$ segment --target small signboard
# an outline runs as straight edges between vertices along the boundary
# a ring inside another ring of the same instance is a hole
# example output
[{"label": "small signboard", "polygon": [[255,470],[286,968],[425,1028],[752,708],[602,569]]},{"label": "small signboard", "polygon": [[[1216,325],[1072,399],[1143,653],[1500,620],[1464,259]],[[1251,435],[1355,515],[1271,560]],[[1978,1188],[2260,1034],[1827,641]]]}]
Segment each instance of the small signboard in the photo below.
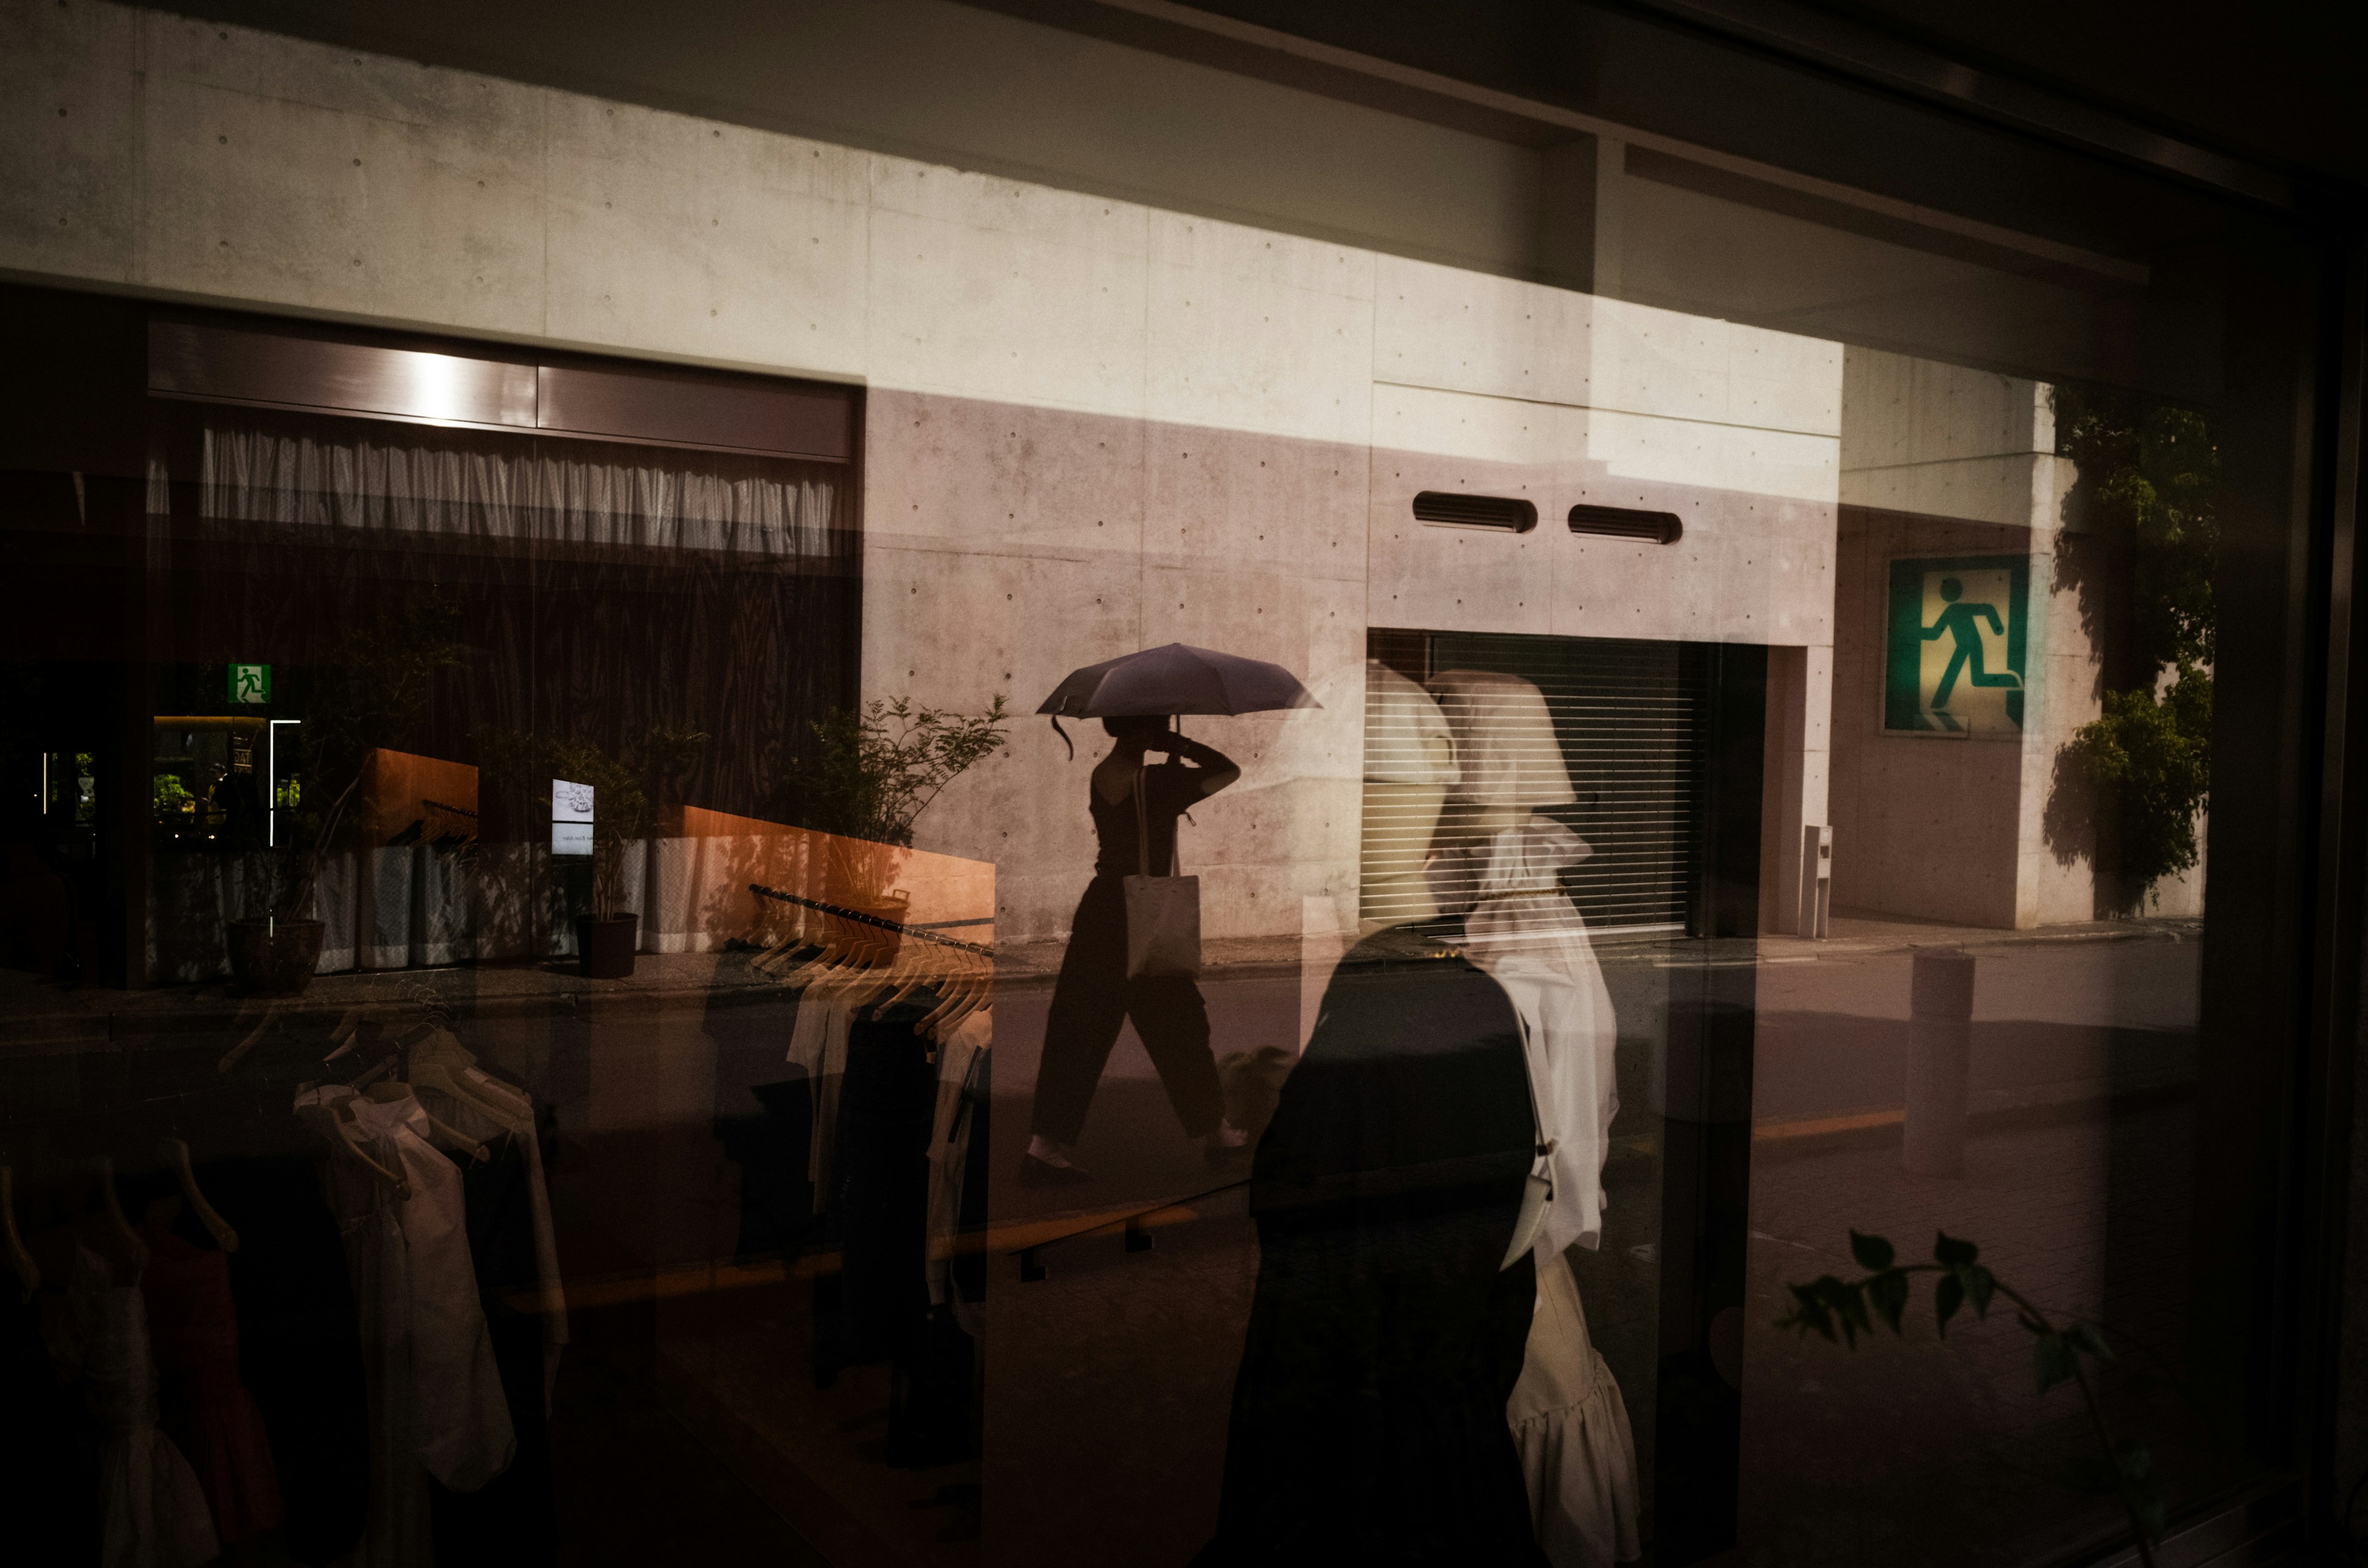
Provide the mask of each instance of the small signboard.
[{"label": "small signboard", "polygon": [[228,700],[233,704],[268,705],[271,696],[271,667],[267,664],[233,664],[227,665]]},{"label": "small signboard", "polygon": [[2030,650],[2029,597],[2031,559],[2021,555],[1896,560],[1891,562],[1883,729],[1886,731],[2005,739],[2021,736],[2026,711],[2025,677]]},{"label": "small signboard", "polygon": [[552,855],[587,857],[593,854],[595,788],[587,784],[556,778],[552,779]]}]

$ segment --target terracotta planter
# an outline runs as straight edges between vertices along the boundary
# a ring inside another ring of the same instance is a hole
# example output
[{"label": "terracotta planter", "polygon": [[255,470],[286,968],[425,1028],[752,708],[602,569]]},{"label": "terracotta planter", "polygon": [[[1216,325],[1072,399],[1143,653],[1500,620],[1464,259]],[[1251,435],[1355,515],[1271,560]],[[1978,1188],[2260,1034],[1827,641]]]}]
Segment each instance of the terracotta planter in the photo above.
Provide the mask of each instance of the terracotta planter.
[{"label": "terracotta planter", "polygon": [[606,918],[585,915],[575,917],[581,974],[588,978],[617,979],[630,978],[635,971],[638,933],[638,915],[629,914]]},{"label": "terracotta planter", "polygon": [[299,995],[308,988],[316,971],[326,925],[320,920],[279,920],[255,918],[231,921],[226,929],[228,951],[235,986],[246,994]]}]

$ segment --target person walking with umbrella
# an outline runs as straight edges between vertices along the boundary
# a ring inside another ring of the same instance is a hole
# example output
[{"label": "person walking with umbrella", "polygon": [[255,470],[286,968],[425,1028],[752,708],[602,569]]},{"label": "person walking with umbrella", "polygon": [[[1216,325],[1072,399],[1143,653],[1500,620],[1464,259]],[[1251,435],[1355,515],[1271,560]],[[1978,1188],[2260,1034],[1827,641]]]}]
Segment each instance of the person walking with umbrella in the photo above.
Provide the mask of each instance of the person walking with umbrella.
[{"label": "person walking with umbrella", "polygon": [[1081,899],[1050,1006],[1021,1181],[1031,1186],[1070,1186],[1091,1179],[1073,1156],[1087,1110],[1121,1026],[1132,1019],[1188,1136],[1204,1140],[1211,1165],[1224,1165],[1247,1139],[1225,1119],[1204,1000],[1192,972],[1130,973],[1126,880],[1144,867],[1173,868],[1179,817],[1191,806],[1235,782],[1242,771],[1228,756],[1170,728],[1171,714],[1239,712],[1313,704],[1298,681],[1278,666],[1178,644],[1073,672],[1039,710],[1054,717],[1099,717],[1114,744],[1092,772],[1087,803],[1099,844],[1094,873]]}]

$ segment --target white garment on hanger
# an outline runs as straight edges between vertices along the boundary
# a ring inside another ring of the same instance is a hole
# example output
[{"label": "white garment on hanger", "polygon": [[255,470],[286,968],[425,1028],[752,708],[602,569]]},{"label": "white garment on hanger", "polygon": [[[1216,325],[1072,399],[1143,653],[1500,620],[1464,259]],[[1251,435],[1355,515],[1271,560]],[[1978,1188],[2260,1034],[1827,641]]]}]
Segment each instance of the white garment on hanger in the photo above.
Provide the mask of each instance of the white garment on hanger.
[{"label": "white garment on hanger", "polygon": [[[499,1149],[504,1139],[517,1135],[521,1143],[529,1181],[529,1210],[536,1254],[538,1290],[544,1338],[545,1415],[549,1415],[558,1367],[570,1335],[563,1276],[558,1262],[545,1174],[536,1125],[530,1113],[523,1131],[518,1134],[477,1108],[431,1088],[416,1088],[432,1115],[482,1143]],[[474,1067],[461,1068],[456,1074],[467,1087],[481,1088],[490,1099],[519,1089]]]},{"label": "white garment on hanger", "polygon": [[[352,1560],[357,1568],[429,1568],[434,1560],[427,1475],[460,1492],[473,1492],[507,1470],[515,1455],[515,1436],[484,1320],[468,1244],[461,1173],[431,1142],[425,1109],[415,1096],[379,1102],[330,1084],[299,1093],[296,1110],[322,1131],[331,1144],[329,1195],[344,1233],[359,1317],[371,1416],[371,1482],[369,1520]],[[404,1176],[410,1197],[400,1199],[348,1151],[333,1120],[338,1105],[349,1105],[372,1159]]]},{"label": "white garment on hanger", "polygon": [[928,1291],[933,1306],[951,1303],[965,1330],[976,1335],[981,1327],[964,1319],[965,1305],[952,1283],[951,1272],[959,1230],[969,1142],[975,1133],[973,1117],[962,1114],[965,1101],[992,1042],[992,1009],[983,1008],[968,1016],[940,1048],[937,1093],[928,1156],[930,1168],[928,1210]]},{"label": "white garment on hanger", "polygon": [[1632,1429],[1618,1384],[1589,1338],[1579,1294],[1566,1257],[1538,1255],[1536,1304],[1522,1369],[1507,1408],[1530,1497],[1536,1540],[1554,1568],[1599,1568],[1641,1556],[1636,1460]]},{"label": "white garment on hanger", "polygon": [[843,1080],[853,1011],[847,998],[851,989],[876,989],[879,977],[858,969],[851,977],[825,974],[806,986],[799,1000],[786,1060],[806,1072],[814,1119],[809,1159],[809,1177],[818,1209],[827,1204],[827,1183],[834,1165],[837,1108]]},{"label": "white garment on hanger", "polygon": [[1545,1166],[1554,1191],[1536,1243],[1542,1267],[1573,1244],[1598,1246],[1604,1201],[1600,1177],[1617,1108],[1614,1011],[1581,916],[1556,883],[1557,872],[1592,854],[1586,842],[1564,824],[1533,817],[1518,827],[1504,829],[1455,856],[1464,869],[1453,879],[1474,900],[1464,920],[1464,950],[1473,962],[1497,980],[1522,1017]]},{"label": "white garment on hanger", "polygon": [[138,1286],[116,1286],[108,1262],[77,1243],[66,1292],[88,1405],[104,1430],[100,1471],[103,1568],[197,1568],[221,1553],[210,1506],[188,1458],[158,1426],[157,1382],[143,1298]]}]

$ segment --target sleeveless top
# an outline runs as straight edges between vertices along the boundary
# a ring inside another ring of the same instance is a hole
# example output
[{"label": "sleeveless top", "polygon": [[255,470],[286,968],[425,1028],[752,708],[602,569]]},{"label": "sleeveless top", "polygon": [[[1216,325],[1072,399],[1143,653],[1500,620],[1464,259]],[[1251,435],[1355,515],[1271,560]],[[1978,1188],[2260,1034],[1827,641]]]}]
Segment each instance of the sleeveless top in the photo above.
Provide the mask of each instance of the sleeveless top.
[{"label": "sleeveless top", "polygon": [[[1176,762],[1144,766],[1141,770],[1150,836],[1149,870],[1154,876],[1170,873],[1176,846],[1178,817],[1201,800],[1202,770]],[[1138,831],[1135,792],[1131,789],[1116,801],[1105,801],[1088,781],[1089,808],[1099,844],[1094,875],[1099,879],[1136,875],[1143,869],[1138,854]]]}]

